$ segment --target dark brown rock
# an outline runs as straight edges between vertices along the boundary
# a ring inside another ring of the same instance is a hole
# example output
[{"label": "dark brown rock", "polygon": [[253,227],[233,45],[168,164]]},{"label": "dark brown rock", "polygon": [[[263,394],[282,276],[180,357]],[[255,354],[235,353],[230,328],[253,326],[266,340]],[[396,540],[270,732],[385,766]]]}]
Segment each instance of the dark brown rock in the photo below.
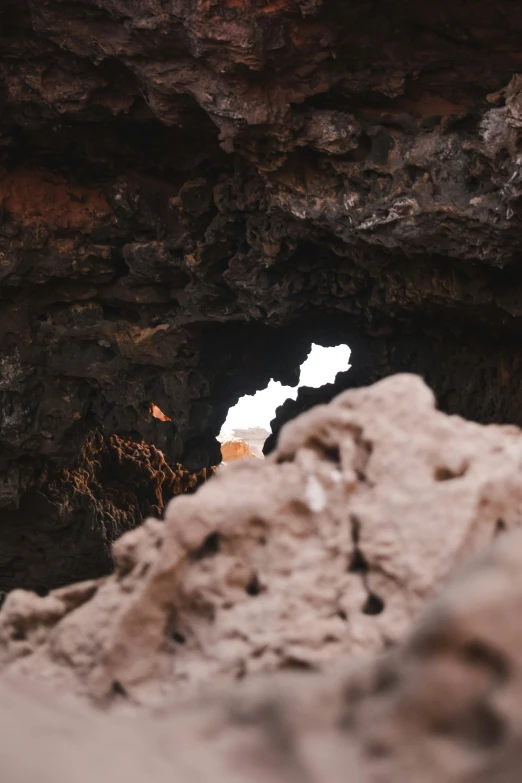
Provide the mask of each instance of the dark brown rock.
[{"label": "dark brown rock", "polygon": [[125,532],[138,526],[151,514],[161,516],[166,504],[173,496],[186,492],[194,492],[198,486],[213,474],[212,469],[204,469],[196,473],[189,472],[180,465],[169,465],[160,451],[154,447],[112,436],[106,440],[99,436],[93,436],[86,441],[79,459],[73,467],[44,471],[39,475],[35,486],[24,495],[17,511],[4,510],[2,514],[0,588],[2,595],[16,587],[22,587],[43,593],[76,579],[99,577],[113,569],[111,544]]}]

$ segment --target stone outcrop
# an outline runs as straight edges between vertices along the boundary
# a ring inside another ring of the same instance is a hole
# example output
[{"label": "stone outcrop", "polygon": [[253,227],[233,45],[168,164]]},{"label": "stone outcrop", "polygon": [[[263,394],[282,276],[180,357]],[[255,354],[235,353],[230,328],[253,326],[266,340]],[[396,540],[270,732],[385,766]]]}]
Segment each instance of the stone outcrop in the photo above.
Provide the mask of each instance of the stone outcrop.
[{"label": "stone outcrop", "polygon": [[227,438],[221,441],[221,451],[222,461],[226,463],[240,459],[255,459],[256,457],[249,444],[243,438],[236,438]]},{"label": "stone outcrop", "polygon": [[261,427],[256,426],[243,429],[234,429],[232,433],[233,437],[240,438],[248,443],[255,456],[262,458],[263,456],[263,448],[266,441],[270,434],[269,431]]},{"label": "stone outcrop", "polygon": [[114,544],[115,575],[63,588],[41,598],[18,589],[9,595],[0,614],[0,666],[11,673],[40,677],[101,700],[119,699],[123,693],[136,702],[163,701],[166,696],[209,683],[287,669],[315,669],[360,653],[376,652],[402,639],[426,601],[467,554],[491,542],[499,532],[520,526],[522,517],[522,433],[517,427],[479,425],[435,411],[433,395],[418,377],[405,375],[385,380],[369,388],[350,391],[296,419],[282,431],[276,451],[266,461],[246,460],[230,466],[192,496],[182,495],[169,504],[164,522],[152,519]]},{"label": "stone outcrop", "polygon": [[[15,590],[0,611],[0,765],[8,783],[67,783],[73,770],[79,783],[187,781],[351,783],[511,783],[519,779],[522,756],[521,670],[522,545],[521,514],[522,433],[514,427],[481,426],[434,411],[432,395],[417,377],[398,376],[366,389],[347,392],[331,404],[300,417],[282,431],[278,448],[268,460],[231,466],[192,497],[183,496],[170,503],[165,524],[151,520],[116,543],[117,573],[101,580],[60,589],[43,598]],[[112,708],[109,714],[70,696],[75,691]],[[447,573],[477,548],[481,550],[452,578]],[[438,596],[422,607],[436,589]]]},{"label": "stone outcrop", "polygon": [[[511,0],[431,3],[364,0],[191,1],[133,0],[4,0],[0,9],[0,506],[23,521],[24,497],[34,489],[42,472],[75,466],[93,432],[156,446],[169,462],[197,471],[220,461],[216,437],[230,404],[274,378],[293,384],[310,342],[349,343],[358,377],[347,382],[364,385],[395,372],[419,372],[426,377],[442,408],[480,421],[522,423],[519,401],[521,310],[520,35],[522,12]],[[151,403],[164,412],[164,420],[151,415]]]},{"label": "stone outcrop", "polygon": [[330,673],[283,673],[216,688],[214,693],[178,700],[152,716],[145,713],[129,718],[115,710],[109,715],[70,701],[25,679],[0,683],[0,757],[4,778],[11,783],[69,783],[72,769],[78,783],[121,783],[140,783],[145,778],[151,783],[192,782],[274,783],[304,780],[314,783],[414,783],[513,783],[519,779],[522,757],[521,706],[521,643],[518,619],[521,609],[522,538],[519,533],[506,535],[457,578],[428,609],[418,627],[395,652],[356,668],[344,665]]}]

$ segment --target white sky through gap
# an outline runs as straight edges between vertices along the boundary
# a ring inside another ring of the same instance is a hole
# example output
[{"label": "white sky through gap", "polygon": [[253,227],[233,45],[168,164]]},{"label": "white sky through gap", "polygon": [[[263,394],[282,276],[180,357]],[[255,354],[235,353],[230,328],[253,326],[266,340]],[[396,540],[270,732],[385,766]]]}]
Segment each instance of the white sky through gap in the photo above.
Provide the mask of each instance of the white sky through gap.
[{"label": "white sky through gap", "polygon": [[241,398],[235,406],[230,409],[226,420],[222,428],[222,433],[229,433],[235,429],[245,429],[253,427],[262,427],[270,431],[270,422],[274,417],[276,408],[288,398],[296,399],[299,386],[319,387],[334,381],[337,373],[349,369],[350,348],[346,345],[341,345],[334,347],[324,347],[312,343],[311,351],[301,367],[299,384],[295,387],[284,386],[279,382],[271,380],[267,387],[251,396],[247,395]]}]

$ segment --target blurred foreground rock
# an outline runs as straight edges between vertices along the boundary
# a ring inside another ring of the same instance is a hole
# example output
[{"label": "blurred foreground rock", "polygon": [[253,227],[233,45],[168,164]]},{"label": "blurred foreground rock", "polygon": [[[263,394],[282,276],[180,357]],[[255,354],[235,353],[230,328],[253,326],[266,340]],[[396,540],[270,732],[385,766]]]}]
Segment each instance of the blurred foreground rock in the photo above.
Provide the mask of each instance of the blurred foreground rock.
[{"label": "blurred foreground rock", "polygon": [[346,392],[329,405],[317,407],[283,428],[276,452],[266,461],[246,460],[227,468],[192,496],[179,496],[168,505],[165,522],[152,519],[114,544],[115,574],[109,577],[60,589],[43,598],[23,591],[11,592],[0,615],[0,664],[7,672],[38,678],[106,702],[125,695],[135,703],[156,704],[216,681],[233,681],[250,675],[293,669],[315,670],[337,661],[382,650],[403,638],[426,601],[464,557],[490,542],[497,533],[520,524],[522,505],[522,435],[516,427],[479,425],[435,411],[433,394],[417,376],[394,376],[370,387]]},{"label": "blurred foreground rock", "polygon": [[[384,783],[514,783],[519,780],[522,760],[522,638],[519,619],[522,608],[522,534],[518,531],[505,534],[460,574],[431,605],[420,624],[403,645],[362,667],[341,666],[329,672],[268,674],[233,685],[229,683],[202,696],[166,702],[161,710],[125,715],[116,710],[109,715],[22,680],[0,683],[0,766],[4,783],[117,783],[208,783]],[[119,688],[119,703],[128,702]]]}]

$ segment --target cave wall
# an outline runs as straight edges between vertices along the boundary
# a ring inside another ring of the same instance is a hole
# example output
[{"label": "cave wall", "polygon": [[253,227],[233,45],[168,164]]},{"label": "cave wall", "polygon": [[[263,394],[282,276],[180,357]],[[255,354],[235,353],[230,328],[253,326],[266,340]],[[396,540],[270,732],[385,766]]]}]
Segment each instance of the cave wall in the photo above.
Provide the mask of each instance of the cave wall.
[{"label": "cave wall", "polygon": [[[435,389],[442,407],[482,421],[522,421],[518,400],[522,304],[521,169],[522,86],[520,48],[522,8],[511,0],[444,0],[435,6],[407,0],[275,0],[17,0],[4,0],[0,12],[0,502],[6,520],[22,519],[33,490],[49,497],[48,477],[56,471],[78,468],[93,437],[119,438],[161,450],[168,464],[196,471],[219,461],[216,435],[231,403],[274,378],[293,385],[311,340],[351,345],[355,365],[344,385],[368,383],[400,369],[421,372]],[[171,421],[151,417],[150,403],[157,404]]]},{"label": "cave wall", "polygon": [[161,451],[151,445],[122,439],[115,435],[105,439],[97,432],[86,439],[79,457],[71,467],[58,467],[49,462],[32,486],[22,496],[17,509],[4,508],[1,515],[0,560],[0,605],[9,591],[22,585],[41,594],[75,580],[89,579],[107,574],[113,568],[112,543],[125,532],[139,526],[151,515],[161,516],[169,500],[176,495],[193,492],[214,474],[213,468],[192,472],[179,465],[169,465]]}]

